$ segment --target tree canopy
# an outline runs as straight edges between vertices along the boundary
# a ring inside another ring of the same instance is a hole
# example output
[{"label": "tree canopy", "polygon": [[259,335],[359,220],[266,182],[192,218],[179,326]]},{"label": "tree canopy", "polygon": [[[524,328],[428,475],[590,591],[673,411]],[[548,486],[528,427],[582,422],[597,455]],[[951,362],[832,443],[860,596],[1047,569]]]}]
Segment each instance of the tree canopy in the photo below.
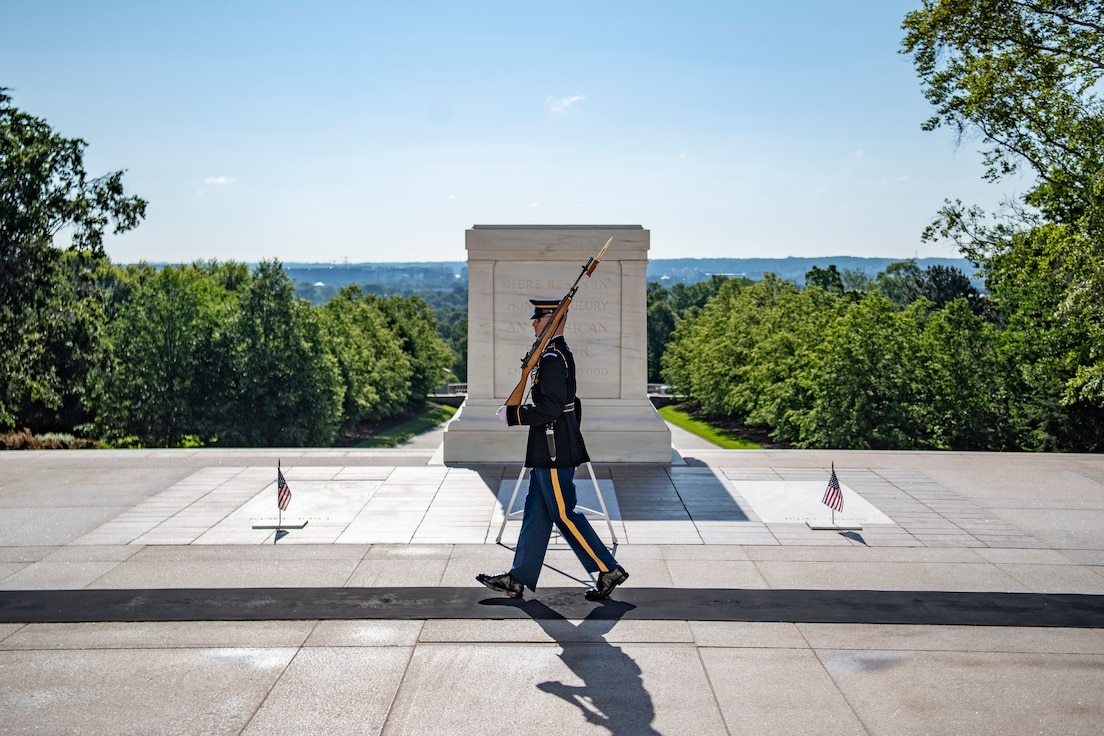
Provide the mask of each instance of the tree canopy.
[{"label": "tree canopy", "polygon": [[[85,140],[60,136],[43,120],[15,108],[5,88],[0,88],[0,374],[7,379],[0,397],[0,426],[13,424],[20,408],[34,404],[60,407],[68,390],[61,382],[66,378],[51,368],[68,357],[56,351],[65,344],[47,336],[66,331],[58,320],[66,320],[71,303],[58,304],[58,295],[66,292],[77,260],[62,261],[64,250],[102,259],[104,231],[111,225],[117,234],[135,228],[144,216],[146,200],[124,194],[121,170],[89,178],[84,165]],[[68,244],[63,248],[54,243],[59,234],[68,235]],[[85,261],[79,267],[94,270],[96,266]]]},{"label": "tree canopy", "polygon": [[986,178],[996,180],[1028,164],[1045,184],[1059,185],[1067,197],[1090,199],[1097,188],[1104,159],[1104,118],[1097,85],[1104,71],[1104,1],[1100,0],[924,0],[922,8],[905,16],[903,50],[912,56],[926,96],[937,112],[924,125],[929,130],[947,124],[963,139],[979,133],[985,146]]},{"label": "tree canopy", "polygon": [[[1104,101],[1100,98],[1104,64],[1104,0],[924,0],[922,8],[905,16],[902,53],[911,55],[925,94],[936,110],[924,128],[950,127],[961,141],[979,139],[985,156],[985,177],[995,181],[1025,167],[1035,183],[1019,202],[1009,202],[995,223],[979,208],[948,201],[926,236],[952,238],[981,266],[1005,320],[1015,320],[1011,305],[1048,298],[1046,319],[1085,340],[1065,353],[1063,403],[1104,403],[1104,215]],[[1022,274],[1035,272],[1041,280],[1027,284]],[[1026,297],[1030,289],[1039,289],[1040,299]]]}]

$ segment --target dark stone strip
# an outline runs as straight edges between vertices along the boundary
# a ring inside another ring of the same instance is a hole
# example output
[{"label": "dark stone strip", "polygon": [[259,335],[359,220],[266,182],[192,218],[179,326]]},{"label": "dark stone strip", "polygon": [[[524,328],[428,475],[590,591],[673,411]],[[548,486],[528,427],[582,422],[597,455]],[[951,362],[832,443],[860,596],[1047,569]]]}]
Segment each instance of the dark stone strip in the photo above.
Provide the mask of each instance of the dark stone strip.
[{"label": "dark stone strip", "polygon": [[0,591],[0,623],[325,620],[348,619],[503,619],[536,618],[893,624],[1104,628],[1104,595],[988,592],[627,588],[616,592],[617,599],[594,603],[584,600],[581,588],[545,588],[523,601],[497,597],[488,590],[472,587],[136,589],[34,590]]}]

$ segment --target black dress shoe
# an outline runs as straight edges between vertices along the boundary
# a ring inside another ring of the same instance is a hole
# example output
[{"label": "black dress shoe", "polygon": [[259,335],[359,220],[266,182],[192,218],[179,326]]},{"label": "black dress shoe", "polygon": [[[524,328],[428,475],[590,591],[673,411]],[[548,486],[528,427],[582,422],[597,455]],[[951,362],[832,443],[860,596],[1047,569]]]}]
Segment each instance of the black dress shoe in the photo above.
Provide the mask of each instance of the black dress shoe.
[{"label": "black dress shoe", "polygon": [[587,590],[584,595],[586,599],[592,601],[604,599],[609,596],[616,587],[628,579],[629,573],[619,566],[600,574],[596,586]]},{"label": "black dress shoe", "polygon": [[497,575],[477,574],[476,580],[488,588],[495,591],[505,593],[509,598],[522,599],[525,586],[508,572]]}]

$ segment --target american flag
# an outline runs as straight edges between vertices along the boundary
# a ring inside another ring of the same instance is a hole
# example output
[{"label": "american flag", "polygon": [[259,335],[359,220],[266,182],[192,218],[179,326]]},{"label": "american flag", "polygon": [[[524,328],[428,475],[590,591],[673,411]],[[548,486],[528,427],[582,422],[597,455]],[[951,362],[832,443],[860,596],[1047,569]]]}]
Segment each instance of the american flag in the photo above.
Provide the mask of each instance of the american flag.
[{"label": "american flag", "polygon": [[841,489],[833,466],[831,472],[826,491],[822,500],[822,503],[837,512],[842,512],[843,506],[843,499]]},{"label": "american flag", "polygon": [[277,494],[278,508],[282,511],[287,509],[291,496],[291,491],[282,473],[282,470],[278,467]]}]

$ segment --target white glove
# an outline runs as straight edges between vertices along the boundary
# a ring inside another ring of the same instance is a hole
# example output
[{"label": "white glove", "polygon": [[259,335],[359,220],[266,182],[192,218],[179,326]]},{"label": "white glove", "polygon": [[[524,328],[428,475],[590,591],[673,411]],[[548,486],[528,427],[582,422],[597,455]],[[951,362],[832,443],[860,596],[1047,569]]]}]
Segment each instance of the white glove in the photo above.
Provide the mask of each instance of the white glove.
[{"label": "white glove", "polygon": [[496,412],[496,418],[501,422],[505,424],[508,423],[507,416],[506,417],[507,407],[502,405]]}]

